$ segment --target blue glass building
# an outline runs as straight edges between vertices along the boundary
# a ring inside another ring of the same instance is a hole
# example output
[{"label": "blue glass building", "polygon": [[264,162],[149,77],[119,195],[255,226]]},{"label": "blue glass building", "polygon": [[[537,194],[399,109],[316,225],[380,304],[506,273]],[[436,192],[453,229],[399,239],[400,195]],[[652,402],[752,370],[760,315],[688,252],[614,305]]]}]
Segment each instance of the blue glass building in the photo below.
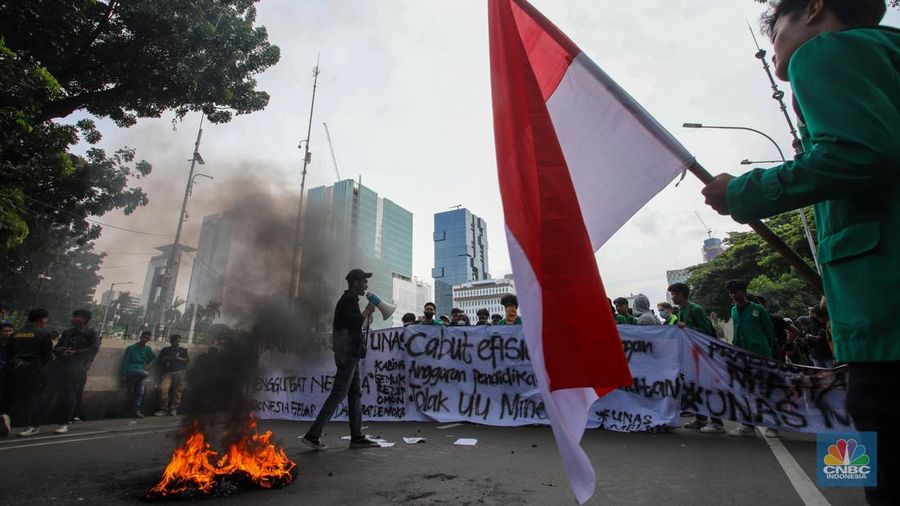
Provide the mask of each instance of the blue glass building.
[{"label": "blue glass building", "polygon": [[434,267],[431,273],[435,283],[435,302],[438,315],[448,314],[452,308],[452,286],[461,283],[490,279],[488,263],[488,247],[486,223],[467,209],[462,208],[434,214]]},{"label": "blue glass building", "polygon": [[[312,188],[308,194],[300,270],[300,310],[319,322],[318,328],[329,328],[335,302],[347,287],[344,277],[351,268],[361,268],[374,274],[369,281],[369,290],[377,294],[392,305],[394,274],[407,278],[412,278],[412,213],[390,200],[379,197],[376,192],[352,180],[342,180],[329,187],[324,186]],[[392,320],[384,321],[377,313],[372,328],[388,328]]]}]

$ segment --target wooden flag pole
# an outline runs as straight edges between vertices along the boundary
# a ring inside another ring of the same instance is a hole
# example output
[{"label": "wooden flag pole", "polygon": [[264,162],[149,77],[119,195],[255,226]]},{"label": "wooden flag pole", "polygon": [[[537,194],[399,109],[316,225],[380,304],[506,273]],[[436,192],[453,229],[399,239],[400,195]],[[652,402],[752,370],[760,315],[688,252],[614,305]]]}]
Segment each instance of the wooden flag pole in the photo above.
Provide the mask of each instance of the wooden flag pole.
[{"label": "wooden flag pole", "polygon": [[[770,229],[760,221],[752,221],[747,224],[787,262],[807,282],[817,295],[821,296],[824,294],[823,290],[822,279],[815,269],[811,266]],[[704,184],[709,184],[715,178],[696,160],[687,170],[699,178]]]}]

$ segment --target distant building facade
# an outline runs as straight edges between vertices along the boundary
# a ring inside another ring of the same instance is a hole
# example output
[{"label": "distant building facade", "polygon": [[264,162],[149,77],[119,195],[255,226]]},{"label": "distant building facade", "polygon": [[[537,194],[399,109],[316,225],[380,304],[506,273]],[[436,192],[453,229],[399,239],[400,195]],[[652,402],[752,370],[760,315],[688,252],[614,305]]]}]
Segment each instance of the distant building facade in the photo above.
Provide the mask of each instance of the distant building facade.
[{"label": "distant building facade", "polygon": [[500,302],[504,296],[516,294],[515,284],[512,275],[508,275],[500,279],[491,279],[458,284],[452,287],[452,306],[463,310],[474,323],[476,319],[476,314],[479,309],[487,309],[490,314],[497,314],[504,315],[504,309]]},{"label": "distant building facade", "polygon": [[[342,180],[333,185],[313,188],[309,191],[304,225],[302,254],[300,264],[300,300],[298,306],[317,322],[317,326],[329,330],[334,304],[347,286],[344,277],[351,268],[361,268],[374,274],[369,281],[369,290],[394,306],[394,280],[412,279],[412,234],[413,214],[396,203],[380,196],[373,190],[353,180]],[[376,314],[372,329],[389,328],[393,323],[393,318],[385,321]]]},{"label": "distant building facade", "polygon": [[486,223],[479,217],[473,214],[466,207],[434,214],[434,266],[432,276],[434,280],[435,302],[438,315],[449,314],[453,303],[453,285],[490,279],[488,260],[488,245]]},{"label": "distant building facade", "polygon": [[431,301],[432,293],[432,288],[431,284],[416,278],[408,278],[395,273],[393,276],[393,302],[397,307],[392,319],[392,326],[397,327],[402,326],[402,316],[406,313],[413,313],[418,317],[422,315],[423,309],[425,303]]}]

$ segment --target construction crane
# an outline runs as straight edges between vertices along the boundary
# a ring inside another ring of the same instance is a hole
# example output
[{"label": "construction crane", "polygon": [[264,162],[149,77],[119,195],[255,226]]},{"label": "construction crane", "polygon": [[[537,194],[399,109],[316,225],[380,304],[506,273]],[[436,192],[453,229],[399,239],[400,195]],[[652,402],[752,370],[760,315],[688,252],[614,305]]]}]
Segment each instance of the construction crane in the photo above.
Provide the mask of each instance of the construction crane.
[{"label": "construction crane", "polygon": [[337,177],[337,181],[340,181],[341,179],[335,154],[333,147],[332,141],[328,127],[327,123],[323,122],[330,151],[335,171]]},{"label": "construction crane", "polygon": [[710,239],[713,237],[714,231],[703,221],[698,212],[695,211],[695,215],[696,215],[698,219],[706,230]]}]

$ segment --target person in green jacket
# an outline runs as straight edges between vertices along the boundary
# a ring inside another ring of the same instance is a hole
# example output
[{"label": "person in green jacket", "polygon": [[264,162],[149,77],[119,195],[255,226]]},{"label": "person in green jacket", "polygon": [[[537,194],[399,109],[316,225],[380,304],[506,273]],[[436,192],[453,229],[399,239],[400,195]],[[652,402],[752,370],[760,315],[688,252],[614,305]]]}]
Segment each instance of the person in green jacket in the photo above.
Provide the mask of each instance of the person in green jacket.
[{"label": "person in green jacket", "polygon": [[[731,317],[733,328],[733,345],[772,359],[773,353],[771,345],[774,340],[774,328],[767,310],[761,305],[750,300],[747,293],[747,284],[742,281],[732,280],[727,283],[726,288],[729,295],[735,303],[731,310]],[[755,436],[755,431],[752,425],[743,424],[729,433],[733,436]],[[777,437],[777,431],[768,427],[765,432],[766,437]]]},{"label": "person in green jacket", "polygon": [[671,303],[666,302],[662,302],[657,304],[658,313],[663,325],[677,325],[679,318],[675,312],[673,307]]},{"label": "person in green jacket", "polygon": [[615,308],[617,313],[615,317],[617,324],[623,324],[638,325],[638,320],[636,317],[629,313],[629,304],[627,299],[623,297],[619,297],[614,300]]},{"label": "person in green jacket", "polygon": [[138,342],[129,346],[125,350],[121,370],[121,374],[126,386],[129,396],[131,412],[135,418],[143,418],[142,405],[146,381],[149,375],[149,369],[156,357],[148,343],[151,339],[152,335],[150,331],[143,331]]},{"label": "person in green jacket", "polygon": [[522,321],[521,317],[518,314],[518,298],[514,295],[507,295],[501,298],[501,304],[504,308],[505,312],[505,317],[497,325],[521,325]]},{"label": "person in green jacket", "polygon": [[[836,362],[848,363],[847,408],[858,430],[878,432],[878,455],[900,456],[900,433],[893,427],[900,414],[895,392],[900,388],[900,326],[885,314],[894,314],[894,294],[900,282],[900,177],[900,29],[878,26],[886,11],[885,0],[781,0],[762,22],[774,45],[775,75],[791,84],[804,153],[778,167],[754,170],[737,178],[722,173],[702,190],[710,207],[741,222],[764,218],[810,205],[814,206],[823,284],[830,313]],[[900,504],[900,459],[893,457],[878,460],[878,487],[865,490],[871,504]]]}]

